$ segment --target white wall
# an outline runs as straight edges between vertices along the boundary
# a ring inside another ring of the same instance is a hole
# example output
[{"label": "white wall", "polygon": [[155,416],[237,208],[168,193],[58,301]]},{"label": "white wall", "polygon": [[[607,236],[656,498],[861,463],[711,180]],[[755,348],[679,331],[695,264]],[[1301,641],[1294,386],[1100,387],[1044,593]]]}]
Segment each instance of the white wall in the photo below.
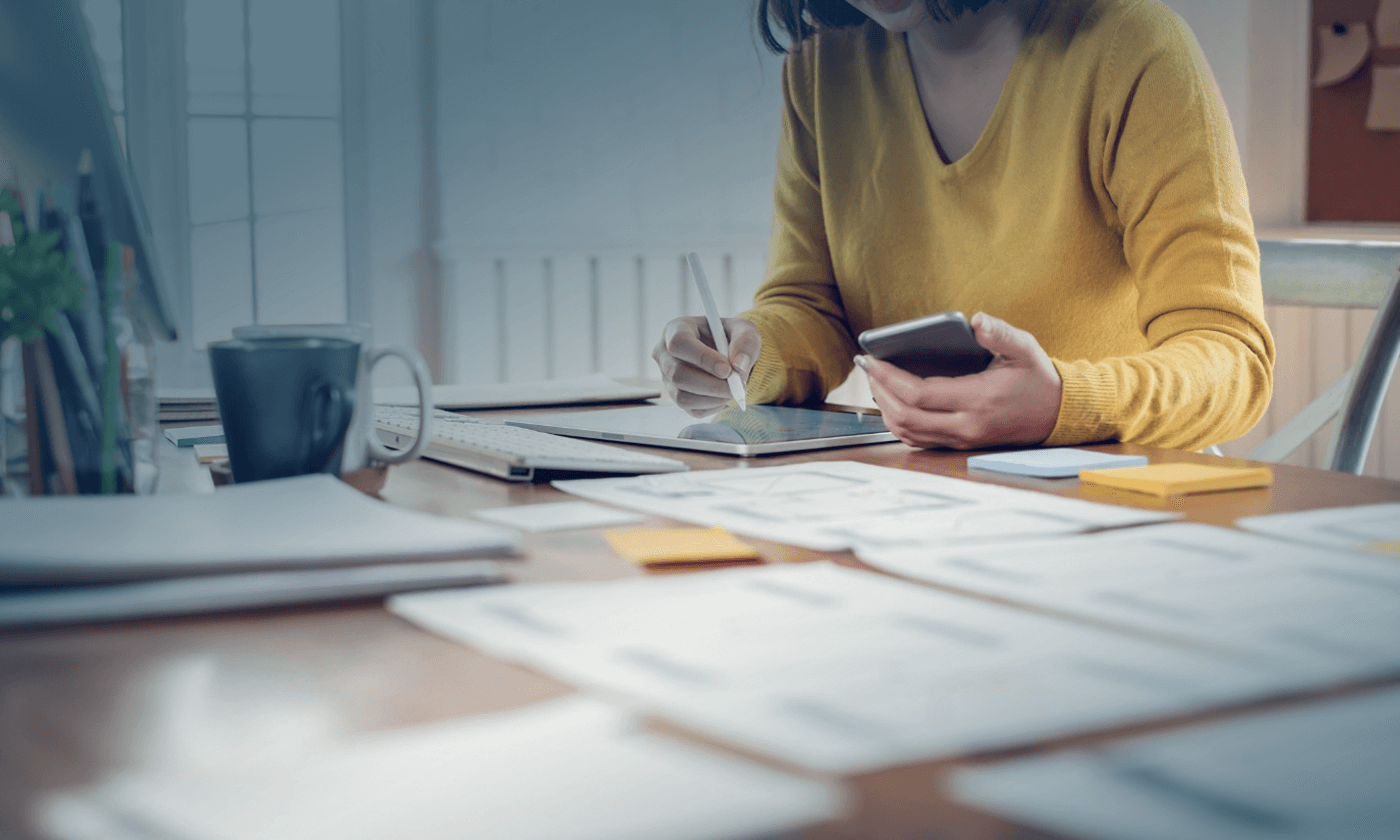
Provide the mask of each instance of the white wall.
[{"label": "white wall", "polygon": [[565,247],[602,250],[643,247],[689,248],[719,242],[767,242],[774,157],[780,130],[780,59],[755,47],[750,0],[706,0],[700,3],[621,0],[561,3],[556,0],[480,0],[440,3],[438,25],[441,174],[445,247],[455,253]]}]

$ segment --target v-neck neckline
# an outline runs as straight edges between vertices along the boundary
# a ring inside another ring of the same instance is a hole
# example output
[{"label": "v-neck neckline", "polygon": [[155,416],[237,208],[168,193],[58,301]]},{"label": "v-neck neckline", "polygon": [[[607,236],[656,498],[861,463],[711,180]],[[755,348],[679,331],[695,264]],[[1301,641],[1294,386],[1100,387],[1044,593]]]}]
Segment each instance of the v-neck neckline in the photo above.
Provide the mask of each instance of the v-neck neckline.
[{"label": "v-neck neckline", "polygon": [[902,57],[898,74],[901,91],[899,100],[907,104],[910,112],[907,116],[917,127],[922,138],[921,151],[935,174],[945,178],[955,177],[974,166],[993,142],[1006,118],[1005,113],[1010,107],[1009,101],[1023,71],[1033,40],[1044,24],[1042,18],[1047,12],[1050,5],[1043,0],[1038,3],[1025,24],[1026,28],[1011,68],[1003,83],[992,113],[974,145],[964,154],[951,162],[945,161],[931,127],[924,112],[906,35],[902,34],[893,38]]}]

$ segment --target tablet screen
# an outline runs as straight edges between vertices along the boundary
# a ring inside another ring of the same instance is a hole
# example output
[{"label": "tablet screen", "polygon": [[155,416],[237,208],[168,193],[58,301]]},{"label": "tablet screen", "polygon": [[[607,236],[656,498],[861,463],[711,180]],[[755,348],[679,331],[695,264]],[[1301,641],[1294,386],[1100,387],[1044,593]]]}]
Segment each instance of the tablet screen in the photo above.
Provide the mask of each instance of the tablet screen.
[{"label": "tablet screen", "polygon": [[877,413],[858,414],[844,410],[757,405],[742,411],[733,405],[710,417],[696,418],[671,405],[647,405],[607,410],[550,414],[507,420],[508,424],[576,437],[741,455],[771,454],[894,441]]}]

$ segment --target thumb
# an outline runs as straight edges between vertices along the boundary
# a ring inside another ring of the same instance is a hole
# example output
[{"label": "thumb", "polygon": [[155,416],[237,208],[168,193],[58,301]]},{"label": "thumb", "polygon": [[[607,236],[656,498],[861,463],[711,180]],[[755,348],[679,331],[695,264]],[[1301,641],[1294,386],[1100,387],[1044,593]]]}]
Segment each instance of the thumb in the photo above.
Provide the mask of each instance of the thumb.
[{"label": "thumb", "polygon": [[989,351],[1008,360],[1023,360],[1034,356],[1039,349],[1039,344],[1032,335],[984,312],[977,312],[970,321],[976,340]]}]

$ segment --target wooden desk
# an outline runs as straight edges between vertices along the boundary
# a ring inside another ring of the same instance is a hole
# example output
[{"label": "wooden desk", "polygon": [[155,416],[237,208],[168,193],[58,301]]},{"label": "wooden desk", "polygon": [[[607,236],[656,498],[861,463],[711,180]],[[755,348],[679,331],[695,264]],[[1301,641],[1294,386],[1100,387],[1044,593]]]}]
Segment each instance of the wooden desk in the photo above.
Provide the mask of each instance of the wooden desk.
[{"label": "wooden desk", "polygon": [[[94,626],[40,632],[0,634],[0,836],[36,837],[28,822],[31,806],[46,792],[95,781],[114,771],[153,768],[181,761],[251,759],[291,753],[355,735],[519,706],[572,692],[571,686],[431,635],[387,613],[376,602],[350,605]],[[810,838],[1034,838],[1048,836],[964,809],[941,798],[938,782],[944,771],[969,761],[944,761],[886,770],[851,779],[860,802],[856,814],[808,833]],[[1247,515],[1400,500],[1400,483],[1279,465],[1273,488],[1159,500],[1063,482],[1009,479],[996,482],[1093,500],[1180,511],[1190,520],[1226,526]],[[447,516],[465,516],[475,508],[556,501],[566,497],[549,486],[511,484],[422,460],[389,470],[380,496],[392,503]],[[608,579],[643,574],[606,546],[600,529],[525,535],[525,557],[506,561],[516,581]],[[900,443],[750,460],[757,466],[813,460],[850,460],[967,478],[963,454],[913,451]],[[1240,712],[1233,710],[1055,742],[1041,747],[1086,743],[1128,733],[1181,726]],[[833,555],[752,539],[770,562],[795,562]],[[1111,444],[1104,451],[1148,454],[1153,461],[1221,461],[1207,456]],[[727,468],[737,461],[725,456],[677,453],[696,469]],[[1245,710],[1287,704],[1297,698],[1249,705]],[[860,566],[851,555],[837,555],[838,562]],[[1364,687],[1360,684],[1326,693],[1345,693]],[[675,524],[655,517],[650,524]]]}]

